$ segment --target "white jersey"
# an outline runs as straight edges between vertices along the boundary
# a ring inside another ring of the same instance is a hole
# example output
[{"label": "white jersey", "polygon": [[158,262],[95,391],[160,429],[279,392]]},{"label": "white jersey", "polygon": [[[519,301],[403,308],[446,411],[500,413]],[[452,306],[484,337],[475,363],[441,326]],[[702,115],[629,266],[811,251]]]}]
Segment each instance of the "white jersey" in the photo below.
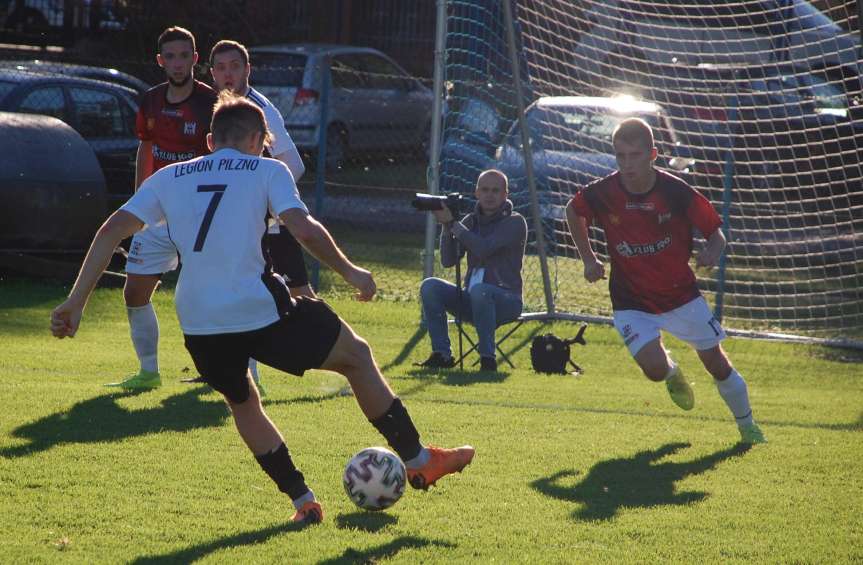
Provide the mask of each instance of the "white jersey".
[{"label": "white jersey", "polygon": [[280,111],[262,94],[253,88],[249,87],[246,97],[260,107],[263,111],[267,125],[273,136],[273,142],[267,148],[272,157],[282,156],[283,161],[294,176],[295,181],[298,181],[305,171],[305,166],[292,139],[286,129],[284,123],[284,119]]},{"label": "white jersey", "polygon": [[281,161],[244,154],[234,149],[225,148],[203,157],[165,167],[148,178],[137,192],[122,208],[150,226],[166,220],[170,237],[179,252],[183,264],[176,290],[175,301],[180,324],[184,334],[203,335],[250,331],[270,325],[280,319],[275,299],[264,281],[266,266],[262,251],[262,239],[265,233],[267,212],[275,216],[293,207],[308,212],[299,195],[292,175]]}]

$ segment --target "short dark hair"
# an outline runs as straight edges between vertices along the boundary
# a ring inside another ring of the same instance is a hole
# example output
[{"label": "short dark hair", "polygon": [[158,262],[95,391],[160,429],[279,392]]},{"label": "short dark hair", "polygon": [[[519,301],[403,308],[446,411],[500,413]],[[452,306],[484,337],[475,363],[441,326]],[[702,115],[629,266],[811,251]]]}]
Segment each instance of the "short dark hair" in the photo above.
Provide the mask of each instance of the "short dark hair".
[{"label": "short dark hair", "polygon": [[650,126],[645,120],[636,117],[632,117],[624,120],[617,125],[612,134],[612,143],[618,139],[630,143],[646,142],[648,149],[654,148],[654,138],[652,130]]},{"label": "short dark hair", "polygon": [[267,125],[265,117],[260,107],[243,96],[239,96],[226,90],[221,92],[214,108],[211,124],[211,131],[214,143],[223,144],[230,144],[239,142],[245,139],[252,133],[259,132],[263,134],[265,144],[269,143],[272,137]]},{"label": "short dark hair", "polygon": [[158,39],[158,52],[161,53],[164,44],[173,41],[188,41],[191,45],[193,53],[196,49],[196,44],[194,35],[187,29],[177,26],[173,26],[164,30]]},{"label": "short dark hair", "polygon": [[209,56],[209,63],[211,68],[214,64],[214,59],[216,55],[236,50],[243,60],[243,64],[246,65],[249,63],[249,56],[247,48],[239,42],[231,40],[221,40],[215,44],[211,50]]}]

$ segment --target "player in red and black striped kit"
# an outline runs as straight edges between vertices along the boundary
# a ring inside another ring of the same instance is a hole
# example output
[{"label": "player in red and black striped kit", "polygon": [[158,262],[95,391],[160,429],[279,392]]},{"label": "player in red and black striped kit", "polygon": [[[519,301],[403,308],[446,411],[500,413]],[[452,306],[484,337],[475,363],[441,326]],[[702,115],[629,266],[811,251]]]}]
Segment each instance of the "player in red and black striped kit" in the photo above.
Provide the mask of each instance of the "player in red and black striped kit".
[{"label": "player in red and black striped kit", "polygon": [[[191,159],[209,153],[206,142],[217,94],[213,89],[194,79],[193,68],[198,59],[194,36],[184,28],[172,27],[165,30],[158,39],[157,63],[165,70],[167,81],[145,92],[140,100],[136,123],[139,144],[136,166],[136,190],[146,178],[166,165]],[[126,267],[127,277],[124,293],[133,344],[140,363],[140,371],[123,381],[107,385],[133,389],[158,387],[161,383],[158,364],[159,325],[150,299],[163,273],[176,269],[178,265],[177,253],[165,225],[148,226],[134,236],[128,253]]]},{"label": "player in red and black striped kit", "polygon": [[746,382],[732,366],[720,343],[726,334],[699,291],[689,262],[693,249],[693,227],[706,237],[706,244],[695,259],[699,266],[711,267],[717,264],[726,244],[719,217],[709,201],[684,181],[654,167],[657,154],[650,126],[639,118],[629,118],[614,130],[612,141],[619,170],[579,191],[566,207],[570,232],[584,262],[584,277],[591,283],[605,277],[605,268],[595,255],[588,238],[588,225],[593,221],[604,230],[611,264],[609,285],[615,326],[644,374],[652,381],[665,381],[672,400],[684,410],[694,407],[694,395],[679,366],[672,361],[662,344],[661,329],[694,346],[706,370],[714,377],[719,393],[735,417],[744,443],[762,443],[767,440],[753,420]]}]

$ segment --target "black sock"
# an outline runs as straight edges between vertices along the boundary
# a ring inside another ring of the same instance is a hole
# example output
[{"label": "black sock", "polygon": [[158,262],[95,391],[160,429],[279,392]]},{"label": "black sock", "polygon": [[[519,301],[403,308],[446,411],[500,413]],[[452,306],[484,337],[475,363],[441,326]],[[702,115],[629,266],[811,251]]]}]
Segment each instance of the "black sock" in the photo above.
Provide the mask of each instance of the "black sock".
[{"label": "black sock", "polygon": [[309,491],[302,473],[295,467],[285,443],[281,443],[274,451],[255,457],[261,467],[276,484],[280,491],[289,495],[293,501],[298,499]]},{"label": "black sock", "polygon": [[422,449],[417,431],[407,411],[397,396],[385,414],[370,423],[381,433],[403,461],[408,461],[417,457]]}]

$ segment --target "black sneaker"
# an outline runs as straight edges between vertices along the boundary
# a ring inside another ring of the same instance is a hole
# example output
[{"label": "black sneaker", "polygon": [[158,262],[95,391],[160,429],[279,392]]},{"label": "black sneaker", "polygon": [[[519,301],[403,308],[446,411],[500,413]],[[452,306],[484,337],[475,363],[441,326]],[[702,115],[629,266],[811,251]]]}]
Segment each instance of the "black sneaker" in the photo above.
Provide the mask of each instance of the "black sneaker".
[{"label": "black sneaker", "polygon": [[451,368],[455,366],[455,359],[451,356],[446,357],[439,352],[433,352],[428,359],[421,363],[417,363],[414,365],[426,368]]},{"label": "black sneaker", "polygon": [[497,363],[495,357],[480,357],[480,371],[497,371]]}]

